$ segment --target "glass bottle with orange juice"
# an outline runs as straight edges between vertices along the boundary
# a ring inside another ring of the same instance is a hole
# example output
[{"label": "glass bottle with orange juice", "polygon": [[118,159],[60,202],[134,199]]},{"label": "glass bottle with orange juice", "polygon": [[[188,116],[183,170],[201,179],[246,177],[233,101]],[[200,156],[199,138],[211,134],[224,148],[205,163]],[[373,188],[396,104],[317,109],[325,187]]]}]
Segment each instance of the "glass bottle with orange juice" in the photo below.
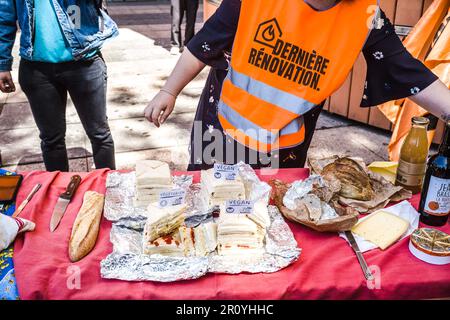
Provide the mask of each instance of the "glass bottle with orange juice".
[{"label": "glass bottle with orange juice", "polygon": [[429,147],[427,133],[427,128],[430,121],[424,117],[412,117],[412,126],[410,131],[404,141],[401,149],[399,162],[396,179],[396,185],[401,186],[411,191],[415,194],[421,192],[422,187],[425,174]]}]

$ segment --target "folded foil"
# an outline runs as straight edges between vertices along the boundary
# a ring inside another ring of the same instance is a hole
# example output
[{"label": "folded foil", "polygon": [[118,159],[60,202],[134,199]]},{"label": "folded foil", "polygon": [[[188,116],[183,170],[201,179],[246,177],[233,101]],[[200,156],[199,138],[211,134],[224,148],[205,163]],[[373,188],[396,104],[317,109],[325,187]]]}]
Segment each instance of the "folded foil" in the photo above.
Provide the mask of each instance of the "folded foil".
[{"label": "folded foil", "polygon": [[[170,257],[159,255],[148,255],[142,254],[142,236],[147,216],[145,209],[133,207],[133,202],[135,186],[135,173],[124,173],[114,172],[109,174],[107,181],[107,189],[105,201],[105,218],[113,222],[110,234],[110,240],[113,245],[113,252],[101,261],[101,277],[109,279],[116,279],[128,281],[145,281],[170,282],[200,278],[208,273],[219,273],[236,274],[244,272],[251,273],[270,273],[278,271],[288,266],[299,258],[301,251],[290,229],[275,206],[269,206],[269,212],[271,224],[267,231],[265,253],[260,256],[254,257],[219,256],[215,252],[206,257]],[[186,225],[193,227],[205,222],[213,220],[213,212],[219,208],[208,208],[200,195],[200,184],[192,184],[192,177],[188,176],[174,177],[174,181],[177,186],[186,188],[187,192],[186,201],[188,208],[186,215]],[[260,181],[250,166],[240,163],[239,171],[246,185],[249,199],[254,200],[269,200],[270,188],[266,183]]]},{"label": "folded foil", "polygon": [[240,161],[237,165],[239,170],[239,173],[244,183],[246,192],[246,199],[254,201],[263,200],[268,204],[270,199],[271,187],[266,183],[261,181],[251,166]]},{"label": "folded foil", "polygon": [[[298,202],[300,201],[307,195],[313,191],[313,185],[316,184],[320,186],[320,187],[324,187],[325,185],[324,179],[319,175],[311,175],[310,177],[304,180],[295,181],[286,193],[283,199],[283,203],[285,207],[291,210],[296,210],[298,206]],[[337,218],[338,216],[335,209],[333,208],[327,203],[321,200],[321,209],[322,213],[319,220],[327,220]]]},{"label": "folded foil", "polygon": [[[105,218],[111,221],[117,221],[123,218],[140,218],[147,217],[146,208],[138,207],[134,207],[134,200],[136,189],[136,177],[135,172],[125,173],[113,172],[108,175],[106,183],[106,189],[107,187],[105,198],[109,201],[105,203],[104,214]],[[181,188],[187,190],[186,199],[186,203],[192,203],[194,195],[190,192],[193,179],[193,177],[189,175],[173,176],[173,183],[176,188]]]},{"label": "folded foil", "polygon": [[313,184],[316,183],[323,186],[323,178],[318,175],[311,175],[310,177],[304,180],[295,181],[291,186],[284,196],[283,201],[284,206],[291,210],[295,210],[297,207],[297,200],[304,198],[308,194],[313,190]]}]

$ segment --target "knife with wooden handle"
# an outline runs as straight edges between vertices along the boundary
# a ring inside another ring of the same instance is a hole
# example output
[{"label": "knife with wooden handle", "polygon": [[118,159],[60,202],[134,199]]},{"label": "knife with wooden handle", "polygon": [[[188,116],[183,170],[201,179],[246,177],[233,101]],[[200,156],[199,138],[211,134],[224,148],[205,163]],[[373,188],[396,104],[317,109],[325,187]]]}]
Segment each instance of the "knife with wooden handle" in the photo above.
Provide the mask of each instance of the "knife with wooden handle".
[{"label": "knife with wooden handle", "polygon": [[41,187],[41,184],[37,184],[28,195],[27,197],[20,205],[15,211],[12,216],[14,218],[18,217],[26,206]]},{"label": "knife with wooden handle", "polygon": [[353,235],[351,231],[345,231],[345,234],[351,245],[357,257],[359,263],[363,271],[365,278],[370,281],[374,280],[373,276],[361,252]]},{"label": "knife with wooden handle", "polygon": [[73,175],[71,180],[64,193],[61,194],[58,200],[54,209],[50,223],[50,231],[53,232],[58,226],[66,210],[76,191],[81,182],[81,177],[78,175]]}]

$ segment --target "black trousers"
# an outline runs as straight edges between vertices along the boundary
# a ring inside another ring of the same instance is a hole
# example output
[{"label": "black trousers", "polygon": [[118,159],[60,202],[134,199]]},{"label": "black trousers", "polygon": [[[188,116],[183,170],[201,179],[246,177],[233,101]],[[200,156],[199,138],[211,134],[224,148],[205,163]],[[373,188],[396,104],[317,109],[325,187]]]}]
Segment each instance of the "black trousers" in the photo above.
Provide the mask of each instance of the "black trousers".
[{"label": "black trousers", "polygon": [[[199,5],[199,0],[171,0],[171,15],[172,19],[171,30],[171,45],[181,47],[187,44],[193,37],[195,33],[195,26],[197,13]],[[181,27],[185,12],[186,14],[186,23],[185,36],[184,43],[182,40]]]},{"label": "black trousers", "polygon": [[70,94],[82,124],[90,140],[93,151],[94,162],[97,169],[102,168],[115,169],[114,143],[107,120],[106,107],[107,73],[106,65],[102,57],[98,56],[90,60],[55,64],[51,63],[32,62],[22,59],[19,70],[19,82],[29,101],[35,122],[40,132],[41,148],[45,165],[48,171],[69,171],[69,164],[65,141],[66,127],[66,107],[68,94]]}]

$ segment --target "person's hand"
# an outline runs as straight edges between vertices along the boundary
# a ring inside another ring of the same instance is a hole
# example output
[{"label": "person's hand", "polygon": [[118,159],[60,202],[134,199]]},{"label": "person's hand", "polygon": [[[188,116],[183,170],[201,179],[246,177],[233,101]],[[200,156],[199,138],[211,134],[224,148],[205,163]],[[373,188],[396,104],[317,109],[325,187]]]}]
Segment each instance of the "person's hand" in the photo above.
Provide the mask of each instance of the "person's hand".
[{"label": "person's hand", "polygon": [[0,91],[4,93],[10,93],[15,91],[16,89],[14,83],[12,79],[11,73],[8,71],[6,72],[0,72]]},{"label": "person's hand", "polygon": [[144,115],[147,120],[152,123],[158,128],[165,122],[168,117],[173,111],[175,105],[176,99],[175,97],[176,96],[164,91],[160,91],[152,100],[144,110]]}]

